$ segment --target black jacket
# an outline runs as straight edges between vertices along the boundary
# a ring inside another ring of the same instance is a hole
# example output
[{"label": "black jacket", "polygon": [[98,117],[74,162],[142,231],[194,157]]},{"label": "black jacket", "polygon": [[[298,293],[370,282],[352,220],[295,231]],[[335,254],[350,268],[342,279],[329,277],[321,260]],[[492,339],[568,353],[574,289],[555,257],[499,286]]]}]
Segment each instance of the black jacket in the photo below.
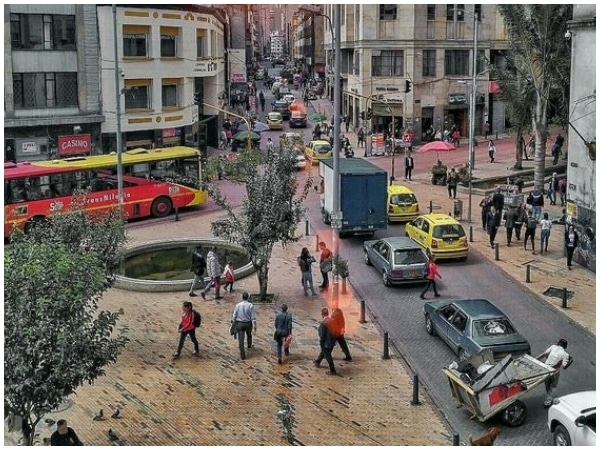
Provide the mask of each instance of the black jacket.
[{"label": "black jacket", "polygon": [[199,276],[204,274],[204,273],[206,266],[206,262],[203,255],[200,253],[196,251],[192,254],[192,262],[191,269],[194,273],[194,274]]},{"label": "black jacket", "polygon": [[320,324],[318,329],[320,342],[320,346],[323,348],[332,349],[335,345],[336,339],[333,335],[330,330],[330,318],[326,317]]}]

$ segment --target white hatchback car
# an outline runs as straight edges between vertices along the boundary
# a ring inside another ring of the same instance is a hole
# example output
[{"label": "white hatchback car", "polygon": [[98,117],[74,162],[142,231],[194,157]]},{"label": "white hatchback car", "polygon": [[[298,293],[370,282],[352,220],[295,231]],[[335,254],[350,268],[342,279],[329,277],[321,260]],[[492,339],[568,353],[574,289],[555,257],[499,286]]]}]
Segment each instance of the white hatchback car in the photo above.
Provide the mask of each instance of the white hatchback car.
[{"label": "white hatchback car", "polygon": [[556,403],[551,406],[548,411],[548,427],[553,435],[553,444],[560,446],[596,446],[596,391],[584,391],[563,396],[558,398]]}]

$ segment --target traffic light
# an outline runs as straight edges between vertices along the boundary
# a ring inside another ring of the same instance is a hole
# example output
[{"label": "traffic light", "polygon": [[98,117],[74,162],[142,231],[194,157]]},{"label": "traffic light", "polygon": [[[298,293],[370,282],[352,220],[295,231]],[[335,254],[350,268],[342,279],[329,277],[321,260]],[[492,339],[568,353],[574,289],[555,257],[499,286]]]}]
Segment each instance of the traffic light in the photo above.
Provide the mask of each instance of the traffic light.
[{"label": "traffic light", "polygon": [[202,100],[201,93],[199,92],[195,92],[194,95],[194,104],[199,105],[203,104],[202,103]]},{"label": "traffic light", "polygon": [[360,115],[360,119],[365,120],[365,111],[361,111],[359,115]]},{"label": "traffic light", "polygon": [[372,119],[373,115],[372,109],[368,107],[366,115],[366,119],[368,120]]},{"label": "traffic light", "polygon": [[411,90],[412,82],[409,80],[405,80],[405,93],[409,93]]}]

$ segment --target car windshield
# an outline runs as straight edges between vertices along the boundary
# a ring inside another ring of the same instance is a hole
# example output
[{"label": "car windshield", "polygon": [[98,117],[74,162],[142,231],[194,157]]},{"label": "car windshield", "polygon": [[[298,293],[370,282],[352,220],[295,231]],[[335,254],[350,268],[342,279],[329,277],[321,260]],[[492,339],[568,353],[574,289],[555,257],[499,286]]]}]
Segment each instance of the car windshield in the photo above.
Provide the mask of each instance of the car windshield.
[{"label": "car windshield", "polygon": [[400,194],[392,195],[390,199],[390,204],[396,205],[407,204],[413,204],[417,203],[417,201],[415,195],[411,193],[408,193],[404,194]]},{"label": "car windshield", "polygon": [[405,265],[425,263],[427,262],[427,258],[421,249],[410,249],[406,250],[394,250],[394,265]]},{"label": "car windshield", "polygon": [[281,114],[277,113],[269,113],[268,116],[269,119],[274,120],[280,120],[281,116]]},{"label": "car windshield", "polygon": [[505,318],[494,318],[496,319],[478,320],[473,322],[473,338],[481,337],[480,338],[500,336],[504,336],[517,333],[515,329],[509,320]]},{"label": "car windshield", "polygon": [[465,232],[463,228],[460,224],[449,224],[445,225],[439,225],[434,227],[433,236],[435,238],[441,239],[446,238],[457,238],[465,236]]},{"label": "car windshield", "polygon": [[314,145],[314,151],[319,154],[325,154],[331,152],[331,146],[328,144],[318,144]]}]

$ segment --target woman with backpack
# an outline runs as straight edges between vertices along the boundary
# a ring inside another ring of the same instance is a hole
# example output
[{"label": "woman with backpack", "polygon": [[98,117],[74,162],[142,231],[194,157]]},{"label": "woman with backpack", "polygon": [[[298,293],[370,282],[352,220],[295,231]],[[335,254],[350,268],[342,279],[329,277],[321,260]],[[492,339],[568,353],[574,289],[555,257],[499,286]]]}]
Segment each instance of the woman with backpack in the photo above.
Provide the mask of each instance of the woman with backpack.
[{"label": "woman with backpack", "polygon": [[181,321],[178,328],[180,336],[178,346],[176,351],[173,355],[174,360],[175,359],[179,358],[186,338],[188,335],[194,346],[193,356],[199,356],[199,345],[195,334],[195,330],[200,324],[200,314],[196,311],[193,310],[193,306],[191,302],[187,301],[182,304],[182,312],[183,310]]},{"label": "woman with backpack", "polygon": [[310,254],[308,249],[305,247],[301,250],[301,255],[297,259],[298,266],[300,267],[301,273],[301,282],[305,297],[308,296],[308,292],[307,287],[310,287],[311,292],[313,297],[317,295],[314,289],[313,279],[312,274],[312,263],[316,263],[316,259]]}]

